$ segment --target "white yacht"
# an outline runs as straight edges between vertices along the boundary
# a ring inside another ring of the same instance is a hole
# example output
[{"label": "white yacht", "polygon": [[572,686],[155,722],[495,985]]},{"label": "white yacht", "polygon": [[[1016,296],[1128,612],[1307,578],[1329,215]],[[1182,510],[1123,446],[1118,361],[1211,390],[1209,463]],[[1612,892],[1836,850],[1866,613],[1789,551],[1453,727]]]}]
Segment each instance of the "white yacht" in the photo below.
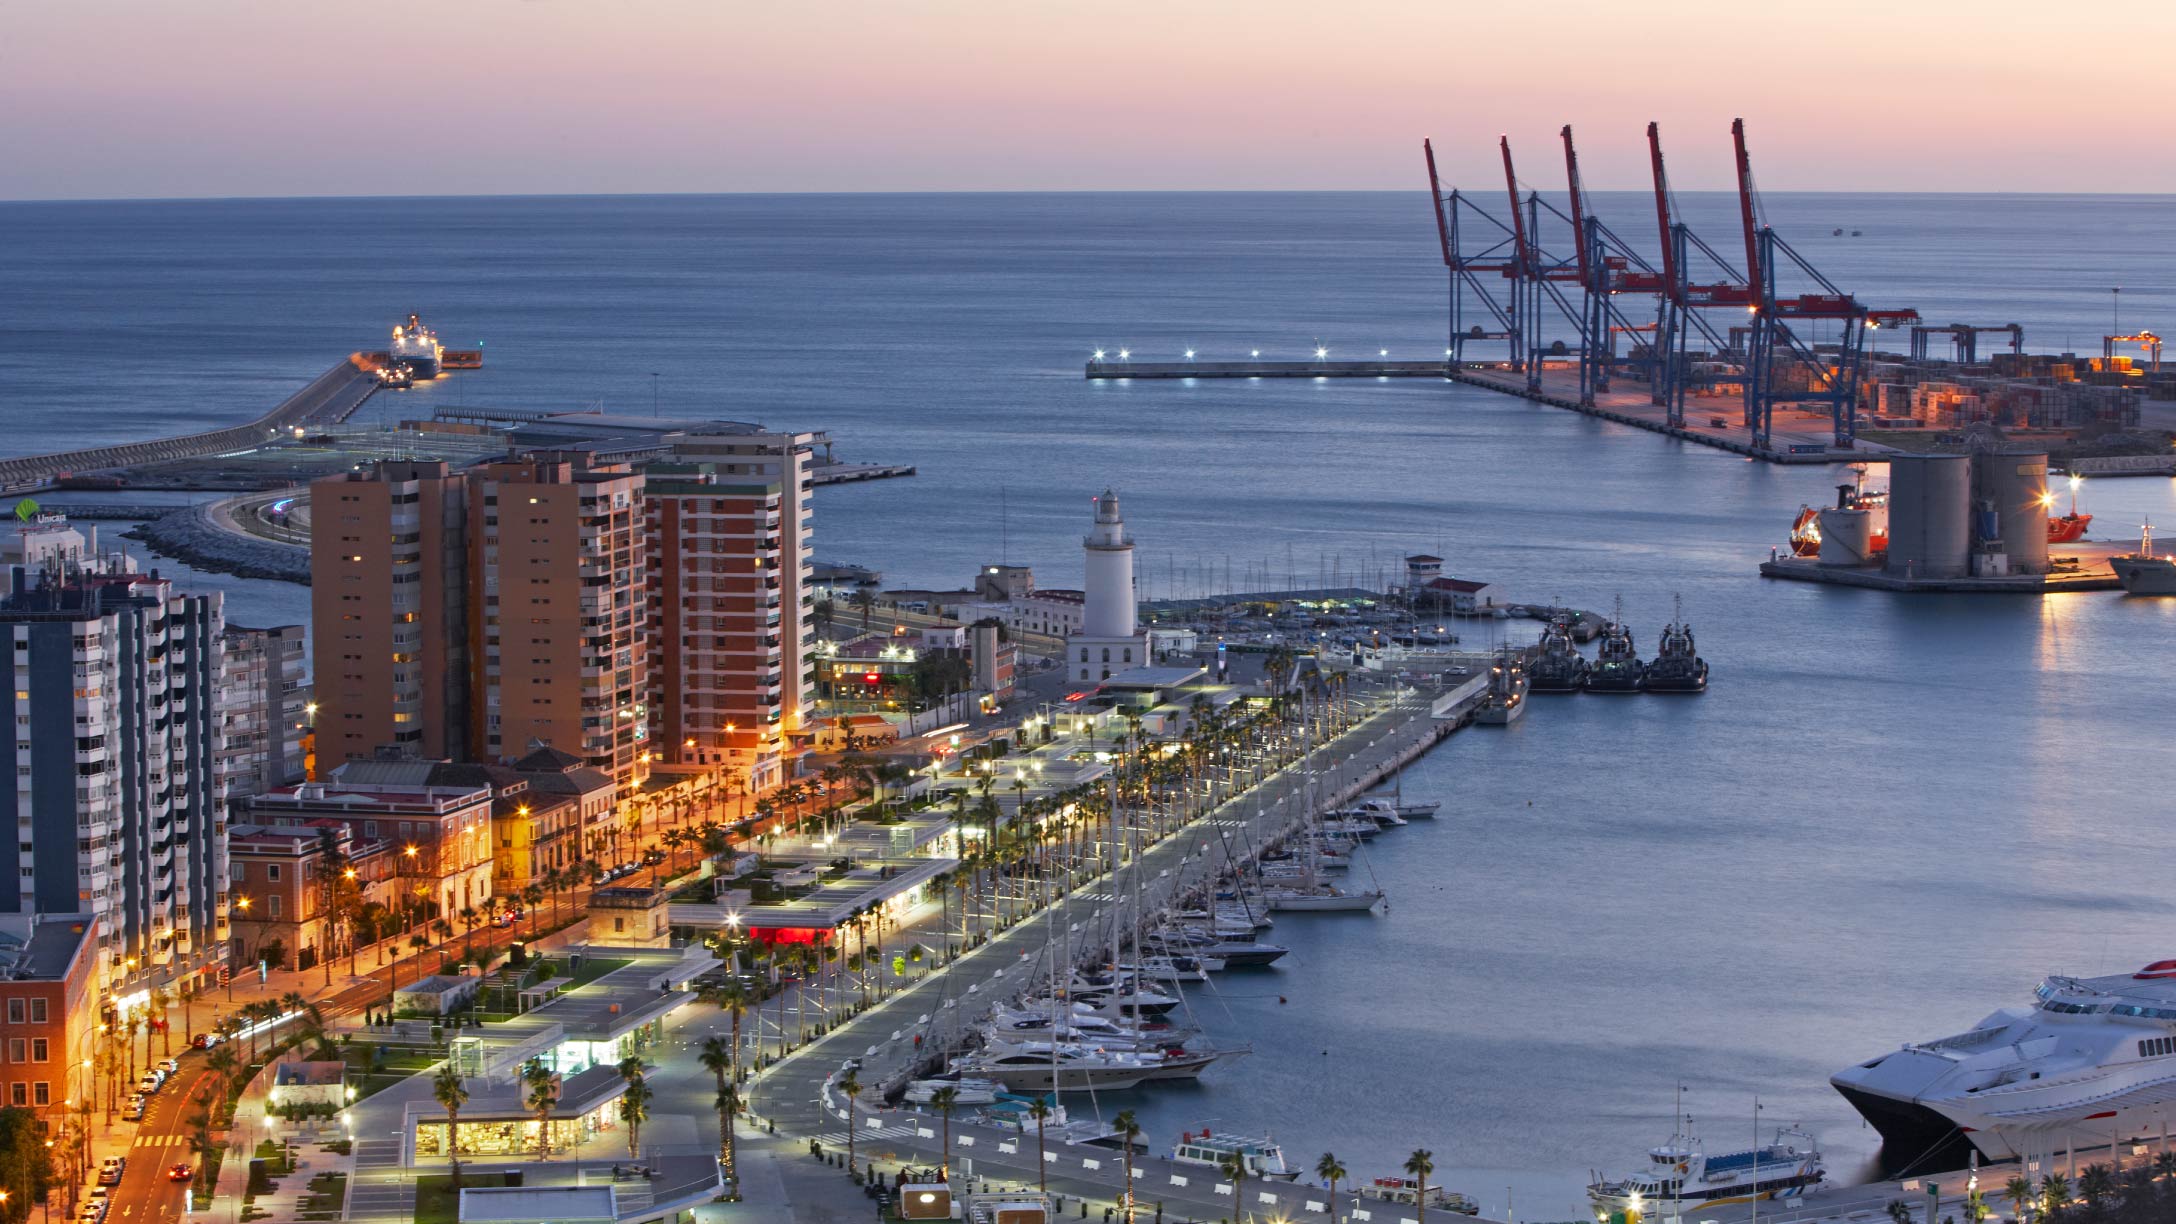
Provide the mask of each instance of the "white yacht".
[{"label": "white yacht", "polygon": [[1236,1154],[1243,1161],[1249,1178],[1260,1180],[1295,1180],[1300,1171],[1288,1167],[1279,1146],[1266,1138],[1229,1134],[1214,1134],[1206,1127],[1200,1133],[1186,1132],[1173,1150],[1171,1159],[1174,1163],[1197,1165],[1220,1169],[1226,1158]]},{"label": "white yacht", "polygon": [[1384,901],[1384,893],[1378,889],[1349,888],[1322,882],[1310,884],[1297,881],[1291,883],[1274,885],[1264,890],[1271,909],[1298,912],[1371,912]]},{"label": "white yacht", "polygon": [[1427,1185],[1424,1193],[1418,1180],[1407,1176],[1376,1177],[1367,1183],[1356,1183],[1356,1194],[1362,1198],[1411,1206],[1424,1202],[1427,1208],[1471,1216],[1479,1213],[1478,1203],[1469,1196],[1433,1184]]},{"label": "white yacht", "polygon": [[1095,1090],[1110,1091],[1133,1088],[1164,1068],[1161,1054],[1129,1050],[1108,1050],[1067,1043],[999,1041],[974,1054],[954,1062],[953,1069],[963,1076],[999,1081],[1012,1093]]},{"label": "white yacht", "polygon": [[926,1105],[930,1103],[937,1092],[949,1088],[954,1092],[954,1104],[958,1106],[990,1105],[996,1102],[1005,1087],[997,1081],[970,1077],[938,1077],[911,1081],[902,1095],[910,1103]]},{"label": "white yacht", "polygon": [[1963,1162],[1968,1144],[1990,1160],[2054,1153],[2070,1145],[2080,1150],[2161,1131],[2176,1095],[2176,960],[2161,960],[2132,973],[2089,978],[2050,975],[2035,990],[2035,1004],[1999,1009],[1965,1032],[1906,1046],[1832,1075],[1831,1084],[1883,1135],[1883,1160],[1896,1167],[1947,1168]]},{"label": "white yacht", "polygon": [[1706,1155],[1700,1142],[1681,1131],[1666,1144],[1650,1150],[1646,1168],[1622,1177],[1597,1176],[1587,1190],[1599,1216],[1624,1211],[1666,1213],[1671,1205],[1705,1207],[1762,1200],[1796,1199],[1820,1183],[1826,1171],[1810,1136],[1802,1130],[1783,1129],[1770,1145],[1711,1157]]}]

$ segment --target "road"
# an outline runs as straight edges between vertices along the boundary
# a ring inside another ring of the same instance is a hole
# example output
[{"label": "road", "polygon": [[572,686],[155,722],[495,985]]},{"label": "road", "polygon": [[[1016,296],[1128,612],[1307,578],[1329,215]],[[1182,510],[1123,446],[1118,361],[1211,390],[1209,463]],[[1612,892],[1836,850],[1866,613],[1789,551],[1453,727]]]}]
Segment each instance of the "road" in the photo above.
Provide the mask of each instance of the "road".
[{"label": "road", "polygon": [[176,1163],[196,1164],[197,1158],[190,1150],[188,1116],[198,1108],[196,1096],[214,1093],[216,1077],[204,1067],[204,1053],[191,1050],[179,1056],[181,1071],[151,1098],[143,1121],[135,1123],[114,1120],[111,1133],[116,1139],[134,1133],[126,1149],[127,1160],[122,1182],[109,1191],[114,1202],[106,1218],[107,1224],[164,1224],[181,1219],[187,1185],[169,1180],[168,1169]]}]

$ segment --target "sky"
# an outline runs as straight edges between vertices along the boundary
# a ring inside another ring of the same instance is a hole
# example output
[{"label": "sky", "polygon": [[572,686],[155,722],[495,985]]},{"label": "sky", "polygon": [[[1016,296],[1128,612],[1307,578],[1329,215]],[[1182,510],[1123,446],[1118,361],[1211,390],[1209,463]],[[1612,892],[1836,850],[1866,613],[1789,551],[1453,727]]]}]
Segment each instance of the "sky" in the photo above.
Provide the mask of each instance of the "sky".
[{"label": "sky", "polygon": [[311,0],[0,0],[0,198],[62,198],[794,191],[1409,189],[1421,185],[1419,142],[1432,136],[1448,180],[1500,183],[1496,136],[1510,135],[1525,178],[1554,184],[1561,174],[1558,128],[1573,123],[1590,188],[1646,186],[1645,122],[1661,123],[1673,185],[1686,190],[1730,185],[1729,120],[1745,117],[1763,190],[2176,192],[2176,99],[2157,61],[2176,35],[2176,5],[2129,6],[2113,21],[2097,6],[2014,0],[1645,1],[1307,0],[497,0],[401,4]]}]

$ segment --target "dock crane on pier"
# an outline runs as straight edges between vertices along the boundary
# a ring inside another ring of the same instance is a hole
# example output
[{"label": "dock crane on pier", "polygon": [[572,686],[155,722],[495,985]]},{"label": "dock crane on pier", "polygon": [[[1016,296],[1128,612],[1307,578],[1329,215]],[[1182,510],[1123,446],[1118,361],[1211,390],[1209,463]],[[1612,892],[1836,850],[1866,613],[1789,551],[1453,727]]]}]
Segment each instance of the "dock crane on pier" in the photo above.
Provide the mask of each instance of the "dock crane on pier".
[{"label": "dock crane on pier", "polygon": [[[1539,244],[1545,214],[1570,227],[1575,247],[1581,245],[1579,220],[1553,207],[1534,189],[1521,198],[1508,136],[1501,136],[1499,144],[1513,224],[1516,254],[1512,278],[1517,301],[1527,390],[1540,392],[1545,354],[1541,329],[1546,307],[1551,304],[1579,337],[1581,362],[1593,339],[1586,326],[1586,302],[1573,303],[1565,287],[1585,284],[1586,277],[1577,258],[1566,259],[1550,255]],[[1562,354],[1564,345],[1550,346],[1549,352]]]},{"label": "dock crane on pier", "polygon": [[[1657,340],[1659,377],[1654,384],[1653,402],[1665,407],[1668,425],[1684,427],[1686,394],[1691,385],[1713,386],[1735,364],[1733,346],[1708,323],[1701,312],[1711,309],[1753,311],[1756,295],[1753,285],[1677,217],[1669,187],[1657,123],[1649,122],[1647,131],[1663,265],[1663,312]],[[1723,279],[1695,283],[1691,273],[1694,255],[1702,256]],[[1710,346],[1704,355],[1694,353],[1692,334],[1698,333]]]},{"label": "dock crane on pier", "polygon": [[1441,186],[1431,141],[1423,141],[1432,207],[1439,234],[1443,261],[1449,273],[1449,326],[1446,347],[1447,363],[1454,369],[1469,362],[1468,345],[1495,340],[1507,341],[1508,368],[1521,369],[1524,361],[1518,287],[1523,245],[1517,233],[1455,188],[1446,192]]},{"label": "dock crane on pier", "polygon": [[[1866,332],[1886,319],[1895,324],[1918,321],[1917,311],[1873,311],[1830,281],[1763,221],[1754,185],[1742,118],[1731,124],[1737,182],[1753,300],[1745,366],[1744,413],[1755,446],[1765,449],[1771,445],[1773,412],[1777,404],[1816,403],[1829,405],[1835,448],[1854,448]],[[1793,324],[1820,321],[1836,322],[1839,332],[1833,356],[1822,354]],[[1809,291],[1786,297],[1778,291],[1779,275],[1786,270],[1811,282]],[[1785,385],[1783,366],[1804,366],[1807,385],[1802,389]]]},{"label": "dock crane on pier", "polygon": [[[1651,386],[1662,385],[1663,351],[1659,343],[1667,305],[1668,280],[1588,209],[1571,126],[1567,124],[1560,131],[1565,157],[1571,223],[1578,243],[1575,264],[1585,296],[1581,332],[1579,404],[1593,408],[1598,392],[1608,391],[1616,360],[1616,335],[1649,334],[1642,366]],[[1648,294],[1655,299],[1655,316],[1651,322],[1635,323],[1620,304],[1621,300]]]}]

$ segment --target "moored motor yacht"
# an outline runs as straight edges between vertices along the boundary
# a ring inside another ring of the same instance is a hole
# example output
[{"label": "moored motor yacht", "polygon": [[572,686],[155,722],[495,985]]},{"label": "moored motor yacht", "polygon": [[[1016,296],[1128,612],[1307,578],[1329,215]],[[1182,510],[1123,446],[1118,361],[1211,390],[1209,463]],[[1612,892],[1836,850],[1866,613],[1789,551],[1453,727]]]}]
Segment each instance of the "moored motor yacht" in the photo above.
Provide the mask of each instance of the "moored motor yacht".
[{"label": "moored motor yacht", "polygon": [[[1825,1175],[1821,1156],[1806,1131],[1782,1128],[1773,1143],[1758,1148],[1709,1157],[1699,1141],[1681,1131],[1666,1144],[1650,1150],[1648,1166],[1623,1177],[1598,1176],[1589,1184],[1589,1197],[1598,1213],[1663,1211],[1668,1203],[1702,1208],[1761,1200],[1797,1198],[1818,1185]],[[1803,1149],[1791,1140],[1803,1140]]]},{"label": "moored motor yacht", "polygon": [[955,1060],[952,1067],[962,1075],[1001,1082],[1009,1092],[1115,1091],[1135,1087],[1162,1067],[1162,1055],[1143,1051],[1102,1049],[1074,1043],[1026,1042],[995,1042],[975,1053]]}]

